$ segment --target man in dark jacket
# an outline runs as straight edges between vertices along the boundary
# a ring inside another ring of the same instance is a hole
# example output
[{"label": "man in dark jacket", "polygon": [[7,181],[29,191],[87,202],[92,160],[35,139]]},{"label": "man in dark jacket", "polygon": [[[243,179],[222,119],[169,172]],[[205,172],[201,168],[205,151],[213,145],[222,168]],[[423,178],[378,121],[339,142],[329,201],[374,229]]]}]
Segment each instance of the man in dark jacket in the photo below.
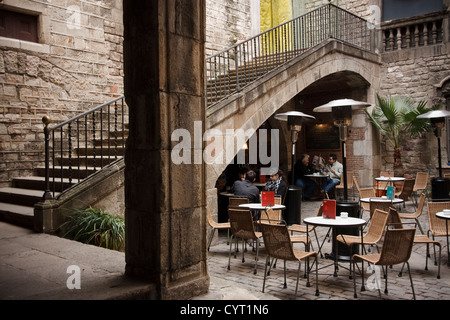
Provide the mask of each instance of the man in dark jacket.
[{"label": "man in dark jacket", "polygon": [[256,203],[260,202],[260,196],[259,198],[260,191],[253,183],[256,179],[256,173],[251,170],[247,172],[244,180],[239,180],[235,181],[230,191],[236,196],[245,197],[249,198],[249,203]]},{"label": "man in dark jacket", "polygon": [[313,170],[309,162],[310,156],[306,154],[303,154],[300,159],[296,163],[294,168],[295,176],[295,181],[296,185],[302,188],[302,193],[304,201],[309,199],[315,190],[316,186],[317,187],[314,181],[304,175],[313,174]]}]

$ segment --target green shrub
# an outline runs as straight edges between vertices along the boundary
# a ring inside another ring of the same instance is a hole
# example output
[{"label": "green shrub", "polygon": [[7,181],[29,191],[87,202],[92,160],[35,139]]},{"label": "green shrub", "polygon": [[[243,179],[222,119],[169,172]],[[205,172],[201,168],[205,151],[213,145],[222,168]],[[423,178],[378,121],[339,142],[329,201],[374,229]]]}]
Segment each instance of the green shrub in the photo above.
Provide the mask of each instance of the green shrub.
[{"label": "green shrub", "polygon": [[67,221],[60,226],[64,233],[63,237],[84,243],[98,246],[114,250],[120,251],[124,249],[125,233],[125,226],[124,219],[118,216],[114,216],[105,212],[101,209],[94,209],[90,207],[86,209],[76,211],[67,217]]}]

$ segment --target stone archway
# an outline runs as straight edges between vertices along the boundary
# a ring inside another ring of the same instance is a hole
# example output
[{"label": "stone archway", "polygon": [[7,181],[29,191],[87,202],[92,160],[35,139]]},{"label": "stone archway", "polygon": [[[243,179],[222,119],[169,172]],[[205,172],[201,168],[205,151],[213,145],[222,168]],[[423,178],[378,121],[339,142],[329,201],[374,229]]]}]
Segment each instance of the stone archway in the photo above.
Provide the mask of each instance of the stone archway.
[{"label": "stone archway", "polygon": [[[345,72],[355,74],[364,79],[370,84],[364,93],[369,103],[375,103],[375,94],[379,86],[379,70],[380,66],[379,55],[364,51],[335,40],[330,40],[310,50],[308,54],[297,58],[245,88],[239,93],[211,108],[207,112],[206,127],[224,132],[229,129],[236,131],[240,130],[256,130],[262,123],[268,119],[307,87],[330,75]],[[207,179],[208,205],[214,205],[215,190],[214,185],[217,178],[226,167],[227,161],[207,165]],[[360,114],[354,114],[354,120],[355,126],[369,132],[363,133],[363,138],[366,144],[370,145],[373,141],[371,129]],[[378,148],[358,147],[359,155],[372,163],[365,178],[368,182],[372,175],[372,168],[375,164],[373,150]]]}]

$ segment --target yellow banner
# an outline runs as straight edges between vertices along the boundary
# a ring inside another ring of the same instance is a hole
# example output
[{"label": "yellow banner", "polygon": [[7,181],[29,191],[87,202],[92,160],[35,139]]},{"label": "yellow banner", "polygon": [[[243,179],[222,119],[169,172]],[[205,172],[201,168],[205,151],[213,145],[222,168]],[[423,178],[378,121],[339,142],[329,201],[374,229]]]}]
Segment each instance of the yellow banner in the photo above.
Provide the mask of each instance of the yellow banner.
[{"label": "yellow banner", "polygon": [[[292,0],[260,0],[260,15],[261,33],[292,19],[293,15]],[[267,54],[284,51],[291,48],[291,42],[289,34],[291,34],[291,30],[286,30],[284,29],[276,32],[272,32],[262,39],[262,49],[261,47],[262,54]]]}]

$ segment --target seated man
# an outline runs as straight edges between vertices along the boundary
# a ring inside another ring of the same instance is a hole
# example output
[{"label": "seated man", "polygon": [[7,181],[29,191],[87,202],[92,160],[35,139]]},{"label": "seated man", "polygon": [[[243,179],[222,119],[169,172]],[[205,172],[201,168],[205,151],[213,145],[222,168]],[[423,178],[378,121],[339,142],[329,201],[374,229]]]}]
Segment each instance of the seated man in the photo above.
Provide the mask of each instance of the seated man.
[{"label": "seated man", "polygon": [[340,184],[341,177],[343,170],[343,165],[337,161],[337,157],[336,154],[330,154],[329,156],[328,163],[325,167],[325,168],[328,172],[329,176],[325,179],[323,179],[322,188],[324,192],[328,194],[329,191],[335,186],[339,184]]},{"label": "seated man", "polygon": [[256,173],[251,170],[246,173],[244,180],[239,180],[235,181],[230,191],[236,196],[245,197],[249,198],[249,203],[257,203],[261,201],[259,197],[260,191],[253,183],[256,179]]},{"label": "seated man", "polygon": [[309,162],[311,157],[307,154],[303,154],[300,159],[296,162],[294,169],[295,177],[295,181],[296,185],[302,188],[302,194],[304,200],[308,200],[312,195],[316,188],[316,183],[308,177],[305,177],[305,175],[313,173],[313,170]]}]

